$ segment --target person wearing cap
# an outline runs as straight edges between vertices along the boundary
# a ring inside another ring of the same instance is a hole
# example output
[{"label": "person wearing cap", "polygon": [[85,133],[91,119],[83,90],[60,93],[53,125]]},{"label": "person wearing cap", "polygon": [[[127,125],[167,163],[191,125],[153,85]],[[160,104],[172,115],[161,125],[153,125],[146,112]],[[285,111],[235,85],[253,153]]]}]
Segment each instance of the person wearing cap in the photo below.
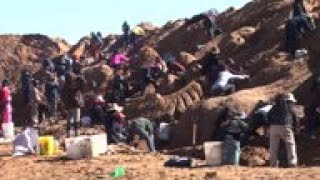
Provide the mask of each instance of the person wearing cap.
[{"label": "person wearing cap", "polygon": [[3,80],[1,89],[0,94],[1,96],[0,103],[2,119],[2,123],[11,123],[12,121],[12,97],[11,93],[10,84],[9,80]]},{"label": "person wearing cap", "polygon": [[57,77],[53,74],[52,74],[48,82],[46,82],[45,87],[45,95],[47,102],[49,110],[49,121],[52,122],[53,120],[57,120],[57,114],[58,104],[60,100],[60,88],[59,86]]},{"label": "person wearing cap", "polygon": [[293,106],[297,101],[292,93],[285,94],[278,94],[275,98],[275,104],[272,108],[268,114],[268,118],[270,125],[270,152],[271,156],[270,161],[270,166],[274,167],[278,166],[278,152],[280,140],[283,140],[286,146],[289,167],[293,167],[297,166],[298,161],[296,148],[296,144],[294,134],[294,130],[297,126],[297,117],[293,110]]},{"label": "person wearing cap", "polygon": [[153,152],[155,152],[156,151],[154,139],[154,126],[152,122],[150,120],[146,118],[141,117],[135,119],[129,120],[128,126],[129,136],[129,140],[133,140],[135,134],[141,136],[139,137],[146,141],[150,151]]}]

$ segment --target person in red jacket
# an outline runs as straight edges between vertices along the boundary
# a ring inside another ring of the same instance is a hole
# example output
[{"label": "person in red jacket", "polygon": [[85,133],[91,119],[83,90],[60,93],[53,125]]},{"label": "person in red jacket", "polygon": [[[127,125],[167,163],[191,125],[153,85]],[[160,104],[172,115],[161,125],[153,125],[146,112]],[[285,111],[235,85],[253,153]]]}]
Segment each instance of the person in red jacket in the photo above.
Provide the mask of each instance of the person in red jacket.
[{"label": "person in red jacket", "polygon": [[1,94],[0,93],[1,97],[0,103],[1,105],[2,123],[11,123],[12,121],[12,99],[10,87],[9,88],[10,82],[8,80],[4,80],[2,83]]}]

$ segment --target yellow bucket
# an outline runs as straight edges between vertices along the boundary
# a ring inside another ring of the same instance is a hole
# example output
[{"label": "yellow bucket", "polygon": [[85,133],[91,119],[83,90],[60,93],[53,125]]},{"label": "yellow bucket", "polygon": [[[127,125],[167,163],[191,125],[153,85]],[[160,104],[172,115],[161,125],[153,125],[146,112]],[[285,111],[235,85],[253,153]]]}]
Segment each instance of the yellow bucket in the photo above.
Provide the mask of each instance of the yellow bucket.
[{"label": "yellow bucket", "polygon": [[56,148],[54,138],[53,136],[42,136],[40,137],[39,138],[39,143],[40,151],[40,155],[49,156],[54,155],[55,153]]}]

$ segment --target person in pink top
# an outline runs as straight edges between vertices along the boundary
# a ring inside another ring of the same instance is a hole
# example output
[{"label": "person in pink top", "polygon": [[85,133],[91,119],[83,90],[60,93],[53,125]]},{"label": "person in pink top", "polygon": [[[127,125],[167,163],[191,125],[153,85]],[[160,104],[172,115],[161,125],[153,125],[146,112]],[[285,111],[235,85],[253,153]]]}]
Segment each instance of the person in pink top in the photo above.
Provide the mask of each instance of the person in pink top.
[{"label": "person in pink top", "polygon": [[8,123],[12,122],[12,99],[10,87],[9,88],[10,82],[8,80],[4,80],[2,83],[2,87],[0,91],[1,93],[0,92],[1,97],[0,101],[2,114],[2,123]]},{"label": "person in pink top", "polygon": [[111,59],[110,65],[115,68],[116,68],[129,61],[129,58],[127,56],[120,52],[119,54],[117,51]]}]

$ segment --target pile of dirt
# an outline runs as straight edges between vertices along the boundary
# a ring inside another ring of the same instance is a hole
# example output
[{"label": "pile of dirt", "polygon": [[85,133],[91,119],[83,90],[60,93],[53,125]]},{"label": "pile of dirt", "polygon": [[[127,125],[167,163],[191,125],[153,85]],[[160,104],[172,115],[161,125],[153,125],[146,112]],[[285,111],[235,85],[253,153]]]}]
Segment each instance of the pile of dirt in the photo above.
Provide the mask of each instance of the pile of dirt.
[{"label": "pile of dirt", "polygon": [[150,47],[146,46],[145,46],[141,48],[141,49],[138,53],[136,59],[135,57],[136,63],[137,65],[141,67],[148,67],[158,59],[162,59],[158,53],[157,51]]},{"label": "pile of dirt", "polygon": [[242,163],[241,164],[249,166],[262,166],[266,165],[270,158],[270,154],[266,148],[264,147],[246,147],[242,149],[241,155],[241,159]]},{"label": "pile of dirt", "polygon": [[64,40],[60,39],[55,40],[43,35],[35,34],[33,35],[0,35],[0,71],[1,77],[5,77],[9,79],[16,84],[19,78],[19,74],[16,73],[19,72],[23,69],[29,69],[35,72],[39,66],[38,64],[45,58],[51,58],[61,54],[69,50],[69,45]]}]

